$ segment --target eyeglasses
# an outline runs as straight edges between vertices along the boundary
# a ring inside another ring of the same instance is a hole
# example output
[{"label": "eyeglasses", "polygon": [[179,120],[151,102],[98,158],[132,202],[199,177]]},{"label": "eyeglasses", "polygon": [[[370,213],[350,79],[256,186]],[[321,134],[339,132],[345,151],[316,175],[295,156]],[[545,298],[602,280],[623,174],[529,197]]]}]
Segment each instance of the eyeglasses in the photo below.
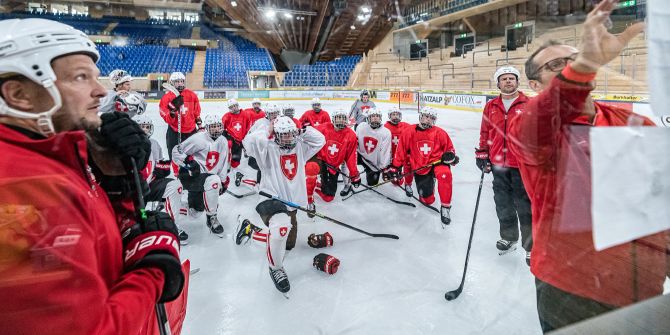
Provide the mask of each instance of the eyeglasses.
[{"label": "eyeglasses", "polygon": [[567,57],[557,58],[549,61],[544,64],[537,69],[533,77],[535,79],[537,79],[539,74],[542,70],[546,68],[548,70],[552,72],[558,72],[562,70],[566,67],[568,63],[574,61],[577,55],[576,53]]}]

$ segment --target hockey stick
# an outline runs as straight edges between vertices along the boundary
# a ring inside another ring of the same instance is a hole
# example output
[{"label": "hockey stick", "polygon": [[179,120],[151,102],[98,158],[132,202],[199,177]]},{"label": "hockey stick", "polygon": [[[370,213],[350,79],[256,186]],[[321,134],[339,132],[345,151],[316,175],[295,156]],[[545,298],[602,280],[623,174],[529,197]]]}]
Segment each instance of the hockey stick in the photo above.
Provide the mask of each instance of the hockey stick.
[{"label": "hockey stick", "polygon": [[[182,151],[181,147],[182,139],[182,110],[181,110],[183,106],[181,106],[178,112],[178,145],[177,143],[178,152],[181,153]],[[162,87],[167,90],[173,93],[177,97],[181,95],[181,94],[174,86],[167,82],[162,84]]]},{"label": "hockey stick", "polygon": [[[413,174],[420,170],[430,167],[431,167],[441,162],[441,160],[437,160],[428,164],[398,176],[398,177],[394,180],[399,180],[411,174]],[[369,188],[356,193],[359,193],[372,189],[376,188],[380,186],[391,182],[395,179],[389,179],[385,181],[384,181],[373,186],[369,186]],[[353,196],[353,194],[342,199],[345,200],[349,198],[349,197]]]},{"label": "hockey stick", "polygon": [[[136,213],[143,229],[144,230],[147,217],[145,210],[145,204],[142,192],[141,182],[136,161],[134,157],[130,157],[137,195]],[[158,323],[159,335],[171,335],[171,332],[165,307],[163,303],[157,303],[155,306],[155,310]]]},{"label": "hockey stick", "polygon": [[335,219],[329,217],[314,211],[311,211],[306,208],[292,202],[278,198],[269,194],[264,191],[260,191],[259,194],[266,197],[279,201],[286,205],[303,211],[314,215],[334,223],[345,227],[363,234],[373,237],[379,237],[395,239],[399,239],[398,235],[388,234],[376,234],[365,231],[347,224]]},{"label": "hockey stick", "polygon": [[[440,210],[433,206],[425,203],[423,202],[418,198],[416,196],[412,194],[412,196],[411,197],[427,208],[432,210],[438,213],[440,213]],[[396,186],[401,188],[401,186],[400,185],[396,185]]]},{"label": "hockey stick", "polygon": [[455,290],[450,291],[445,294],[445,299],[449,301],[456,299],[461,293],[463,289],[465,280],[471,247],[477,214],[481,193],[484,177],[484,172],[482,171],[476,203],[473,218],[467,251],[465,261],[463,273],[461,282],[458,288]]},{"label": "hockey stick", "polygon": [[[360,185],[364,187],[366,189],[368,189],[395,203],[412,207],[416,207],[413,203],[400,201],[387,196],[367,185],[361,183]],[[324,162],[325,165],[333,169],[339,173],[343,175],[343,177],[350,179],[351,179],[348,175],[343,172],[338,168],[331,166],[331,165]],[[362,191],[358,192],[353,194],[356,194],[362,192]]]},{"label": "hockey stick", "polygon": [[241,194],[236,194],[230,191],[231,190],[226,190],[226,194],[227,193],[239,199],[256,194],[256,191],[253,191],[253,190],[247,193]]}]

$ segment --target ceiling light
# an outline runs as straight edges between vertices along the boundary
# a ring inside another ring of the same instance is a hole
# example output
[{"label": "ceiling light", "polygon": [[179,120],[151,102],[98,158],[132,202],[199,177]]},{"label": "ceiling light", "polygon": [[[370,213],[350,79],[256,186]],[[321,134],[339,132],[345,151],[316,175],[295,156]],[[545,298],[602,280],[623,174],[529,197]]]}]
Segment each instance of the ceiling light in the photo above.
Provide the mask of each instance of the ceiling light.
[{"label": "ceiling light", "polygon": [[362,7],[361,6],[361,11],[364,13],[368,13],[370,12],[370,8],[366,6]]},{"label": "ceiling light", "polygon": [[365,17],[364,15],[360,15],[360,13],[357,17],[358,21],[362,21],[366,18]]},{"label": "ceiling light", "polygon": [[288,19],[292,18],[293,17],[291,13],[286,12],[282,14],[284,15],[284,17]]},{"label": "ceiling light", "polygon": [[351,25],[350,28],[351,30],[355,30],[357,28],[353,25]]},{"label": "ceiling light", "polygon": [[238,6],[237,5],[237,2],[235,1],[231,1],[231,5],[234,7]]},{"label": "ceiling light", "polygon": [[267,11],[266,9],[265,16],[268,18],[274,18],[276,14],[275,10],[273,9],[268,9]]}]

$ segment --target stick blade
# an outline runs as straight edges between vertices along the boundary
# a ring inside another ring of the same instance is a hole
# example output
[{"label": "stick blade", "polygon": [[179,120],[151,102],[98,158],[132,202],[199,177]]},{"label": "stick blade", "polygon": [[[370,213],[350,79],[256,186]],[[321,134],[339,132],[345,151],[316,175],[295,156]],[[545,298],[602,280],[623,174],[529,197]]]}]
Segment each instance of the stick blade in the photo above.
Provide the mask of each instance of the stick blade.
[{"label": "stick blade", "polygon": [[397,235],[389,234],[372,234],[373,237],[377,237],[388,238],[392,239],[399,240],[399,237]]},{"label": "stick blade", "polygon": [[450,291],[445,294],[445,298],[447,301],[451,301],[459,297],[459,296],[462,291],[462,287],[459,287],[458,289],[451,291]]}]

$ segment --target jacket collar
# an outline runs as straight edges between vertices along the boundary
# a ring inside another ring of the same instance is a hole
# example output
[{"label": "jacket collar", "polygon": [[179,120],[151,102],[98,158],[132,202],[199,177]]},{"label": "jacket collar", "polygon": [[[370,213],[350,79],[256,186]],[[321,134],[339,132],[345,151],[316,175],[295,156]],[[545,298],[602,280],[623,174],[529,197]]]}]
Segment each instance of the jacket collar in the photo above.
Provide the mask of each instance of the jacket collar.
[{"label": "jacket collar", "polygon": [[[519,91],[519,96],[514,101],[510,107],[510,110],[515,106],[518,104],[525,103],[528,101],[528,98],[523,92]],[[499,96],[491,101],[491,105],[492,104],[504,111],[505,109],[503,102],[502,94],[499,95]]]}]

